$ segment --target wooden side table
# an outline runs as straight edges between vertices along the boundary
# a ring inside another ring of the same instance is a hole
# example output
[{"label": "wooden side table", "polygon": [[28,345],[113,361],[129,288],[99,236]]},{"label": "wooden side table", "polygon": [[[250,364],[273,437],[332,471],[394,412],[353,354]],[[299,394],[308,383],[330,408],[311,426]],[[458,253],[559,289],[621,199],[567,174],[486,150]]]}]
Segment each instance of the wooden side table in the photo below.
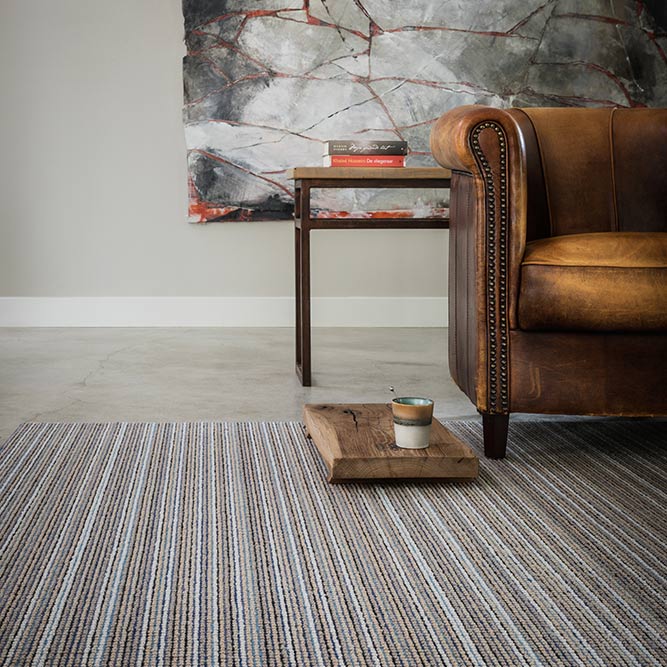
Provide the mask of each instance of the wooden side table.
[{"label": "wooden side table", "polygon": [[311,330],[310,291],[310,231],[316,229],[444,229],[449,227],[449,219],[440,218],[312,218],[311,213],[311,188],[385,188],[404,189],[427,188],[450,188],[451,171],[443,168],[304,168],[290,169],[289,177],[294,180],[295,196],[295,270],[296,292],[296,372],[303,386],[311,386]]}]

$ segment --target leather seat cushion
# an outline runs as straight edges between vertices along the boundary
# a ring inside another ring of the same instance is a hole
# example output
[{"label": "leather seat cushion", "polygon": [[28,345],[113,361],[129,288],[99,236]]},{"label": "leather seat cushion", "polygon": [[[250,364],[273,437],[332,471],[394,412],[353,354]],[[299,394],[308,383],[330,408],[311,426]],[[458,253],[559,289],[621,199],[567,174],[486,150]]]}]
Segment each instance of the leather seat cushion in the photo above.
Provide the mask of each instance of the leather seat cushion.
[{"label": "leather seat cushion", "polygon": [[522,263],[518,304],[518,323],[521,330],[557,330],[623,332],[667,332],[667,232],[600,232],[553,237],[537,240],[527,244]]}]

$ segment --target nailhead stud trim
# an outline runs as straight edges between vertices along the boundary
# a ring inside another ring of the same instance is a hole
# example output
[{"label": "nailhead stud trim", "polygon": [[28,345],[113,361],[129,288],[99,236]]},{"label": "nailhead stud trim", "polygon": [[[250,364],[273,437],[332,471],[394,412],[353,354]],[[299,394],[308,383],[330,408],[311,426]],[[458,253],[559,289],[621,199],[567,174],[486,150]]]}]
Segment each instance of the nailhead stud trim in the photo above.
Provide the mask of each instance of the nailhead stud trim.
[{"label": "nailhead stud trim", "polygon": [[[509,376],[508,369],[509,349],[507,315],[507,246],[508,224],[507,179],[507,138],[502,128],[497,122],[487,121],[478,125],[473,129],[470,140],[473,153],[481,170],[485,185],[486,205],[487,291],[487,309],[489,364],[489,407],[491,412],[507,413],[509,409]],[[488,129],[495,131],[499,144],[499,159],[498,194],[490,164],[479,143],[480,133]],[[499,201],[496,207],[496,196]]]}]

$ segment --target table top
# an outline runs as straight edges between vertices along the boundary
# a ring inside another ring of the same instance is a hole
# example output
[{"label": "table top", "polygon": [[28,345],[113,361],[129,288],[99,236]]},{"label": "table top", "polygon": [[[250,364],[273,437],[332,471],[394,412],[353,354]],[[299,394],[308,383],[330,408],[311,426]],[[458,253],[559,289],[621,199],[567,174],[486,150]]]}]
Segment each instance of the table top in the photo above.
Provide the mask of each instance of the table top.
[{"label": "table top", "polygon": [[438,167],[402,167],[394,168],[382,167],[378,168],[356,167],[298,167],[288,170],[288,177],[293,180],[306,179],[339,179],[343,180],[360,179],[389,180],[397,180],[426,179],[439,180],[451,178],[451,170]]}]

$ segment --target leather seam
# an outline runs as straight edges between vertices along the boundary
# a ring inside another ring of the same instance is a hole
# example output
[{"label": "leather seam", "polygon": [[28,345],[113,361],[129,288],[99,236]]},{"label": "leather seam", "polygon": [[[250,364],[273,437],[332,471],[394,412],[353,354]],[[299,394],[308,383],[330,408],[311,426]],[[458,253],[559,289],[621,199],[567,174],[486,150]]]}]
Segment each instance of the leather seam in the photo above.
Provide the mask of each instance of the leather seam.
[{"label": "leather seam", "polygon": [[614,152],[614,131],[613,133],[614,115],[617,109],[616,107],[611,110],[609,120],[609,135],[610,157],[611,186],[613,209],[614,218],[613,219],[613,229],[617,232],[619,231],[618,208],[617,198],[616,177],[616,170]]},{"label": "leather seam", "polygon": [[[469,238],[470,232],[470,228],[466,227],[465,252],[465,270],[464,274],[466,277],[466,296],[469,294],[470,287],[467,281],[469,280],[470,250],[470,242]],[[474,386],[475,400],[477,399],[476,383],[469,380],[470,369],[473,367],[471,361],[468,357],[468,346],[466,340],[466,345],[464,357],[466,370],[465,381],[469,394]],[[469,213],[471,209],[472,187],[472,183],[468,183],[465,207],[466,215],[466,219],[470,218]],[[470,336],[469,307],[467,303],[464,311],[465,321],[465,328],[466,336]]]},{"label": "leather seam", "polygon": [[585,264],[551,264],[544,262],[529,261],[525,262],[522,262],[522,266],[542,266],[556,269],[560,268],[564,268],[607,269],[643,270],[666,270],[667,266],[663,264],[659,265],[639,266],[633,266],[610,264],[601,265]]},{"label": "leather seam", "polygon": [[[458,333],[459,323],[457,318],[459,305],[458,301],[458,297],[454,289],[454,297],[453,306],[450,311],[453,317],[452,330],[453,328],[452,343],[455,356],[455,370],[458,381],[461,382],[462,375],[460,367],[460,362],[457,354],[458,348]],[[452,233],[451,231],[452,227],[451,218],[450,219],[450,237],[449,242],[453,244],[454,251],[450,254],[453,260],[453,266],[450,275],[457,279],[459,266],[456,244],[451,237]],[[458,210],[460,206],[458,195],[457,197],[455,211],[457,218],[460,218]],[[457,237],[459,236],[459,230],[455,230]],[[450,204],[451,202],[451,188],[450,190]]]},{"label": "leather seam", "polygon": [[550,236],[554,236],[553,223],[553,216],[550,198],[548,174],[541,141],[540,140],[540,136],[530,116],[522,109],[517,109],[525,115],[533,130],[537,145],[545,192],[549,221],[549,232]]}]

